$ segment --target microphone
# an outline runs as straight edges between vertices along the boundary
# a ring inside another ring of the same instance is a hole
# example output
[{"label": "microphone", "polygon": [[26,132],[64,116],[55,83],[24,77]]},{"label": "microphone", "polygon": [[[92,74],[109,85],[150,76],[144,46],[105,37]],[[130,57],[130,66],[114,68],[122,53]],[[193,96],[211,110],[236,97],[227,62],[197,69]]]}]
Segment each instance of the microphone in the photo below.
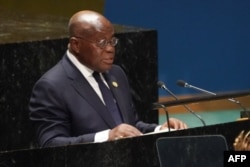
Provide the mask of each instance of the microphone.
[{"label": "microphone", "polygon": [[[180,100],[176,97],[178,96],[176,96],[168,89],[164,83],[165,82],[159,81],[157,83],[158,87],[164,90],[168,93],[173,97],[176,99],[174,100]],[[201,118],[201,116],[197,114],[188,107],[189,106],[183,105],[185,108],[186,109],[192,114],[196,117],[202,122],[203,126],[207,126],[206,125],[205,121]]]},{"label": "microphone", "polygon": [[[177,85],[183,87],[192,88],[201,92],[208,93],[206,94],[216,95],[216,93],[205,90],[189,84],[186,82],[182,80],[178,80],[177,83]],[[246,111],[246,108],[242,106],[242,105],[239,101],[234,99],[235,98],[229,98],[228,100],[232,102],[237,104],[238,105],[245,111]]]},{"label": "microphone", "polygon": [[156,104],[158,105],[162,108],[163,108],[164,111],[166,116],[166,120],[168,125],[168,130],[170,133],[170,125],[169,120],[169,116],[166,106],[162,104],[158,103]]}]

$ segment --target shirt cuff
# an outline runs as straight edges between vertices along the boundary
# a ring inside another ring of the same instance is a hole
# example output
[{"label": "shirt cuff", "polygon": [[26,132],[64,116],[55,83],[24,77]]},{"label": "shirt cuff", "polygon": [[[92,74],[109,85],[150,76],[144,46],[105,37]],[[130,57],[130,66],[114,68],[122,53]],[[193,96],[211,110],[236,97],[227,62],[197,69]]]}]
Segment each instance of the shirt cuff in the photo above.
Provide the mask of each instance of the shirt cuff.
[{"label": "shirt cuff", "polygon": [[161,125],[158,125],[154,130],[154,132],[159,132],[161,127]]},{"label": "shirt cuff", "polygon": [[103,142],[108,141],[109,133],[110,129],[106,130],[100,132],[97,132],[95,135],[94,142]]}]

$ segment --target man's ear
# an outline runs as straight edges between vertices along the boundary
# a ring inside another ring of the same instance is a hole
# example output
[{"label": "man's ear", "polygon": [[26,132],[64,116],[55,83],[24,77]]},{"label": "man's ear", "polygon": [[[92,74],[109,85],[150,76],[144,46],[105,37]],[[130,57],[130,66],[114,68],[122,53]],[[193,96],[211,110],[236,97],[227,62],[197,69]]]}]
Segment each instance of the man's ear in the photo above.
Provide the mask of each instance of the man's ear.
[{"label": "man's ear", "polygon": [[73,52],[79,53],[79,42],[75,37],[71,37],[69,41],[69,46]]}]

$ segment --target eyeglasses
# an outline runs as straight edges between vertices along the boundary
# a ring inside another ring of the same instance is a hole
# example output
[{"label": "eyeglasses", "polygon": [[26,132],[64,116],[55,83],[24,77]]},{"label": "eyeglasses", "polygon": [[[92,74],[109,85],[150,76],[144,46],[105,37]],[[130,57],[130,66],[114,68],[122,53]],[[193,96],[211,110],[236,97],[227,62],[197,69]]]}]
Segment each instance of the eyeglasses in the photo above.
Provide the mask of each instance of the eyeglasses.
[{"label": "eyeglasses", "polygon": [[101,48],[102,49],[103,49],[109,45],[107,44],[109,44],[114,47],[115,46],[116,46],[119,40],[118,38],[114,37],[113,36],[110,40],[104,39],[102,39],[98,41],[92,41],[87,39],[83,37],[76,37],[75,35],[75,38],[77,38],[88,41],[89,42],[97,44],[95,45]]}]

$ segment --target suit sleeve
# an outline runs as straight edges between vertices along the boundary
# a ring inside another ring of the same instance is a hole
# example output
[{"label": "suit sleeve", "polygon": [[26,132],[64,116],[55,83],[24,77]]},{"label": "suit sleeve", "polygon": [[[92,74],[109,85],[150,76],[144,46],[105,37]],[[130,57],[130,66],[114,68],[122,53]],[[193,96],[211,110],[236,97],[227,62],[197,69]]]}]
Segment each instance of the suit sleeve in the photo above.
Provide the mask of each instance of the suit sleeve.
[{"label": "suit sleeve", "polygon": [[58,88],[59,85],[54,84],[50,81],[45,79],[40,79],[34,86],[30,101],[29,108],[30,114],[30,118],[35,128],[38,141],[38,144],[43,147],[54,146],[66,145],[80,143],[93,142],[94,140],[95,133],[86,134],[78,136],[72,137],[71,120],[70,115],[67,110],[64,101],[62,97],[63,88]]}]

